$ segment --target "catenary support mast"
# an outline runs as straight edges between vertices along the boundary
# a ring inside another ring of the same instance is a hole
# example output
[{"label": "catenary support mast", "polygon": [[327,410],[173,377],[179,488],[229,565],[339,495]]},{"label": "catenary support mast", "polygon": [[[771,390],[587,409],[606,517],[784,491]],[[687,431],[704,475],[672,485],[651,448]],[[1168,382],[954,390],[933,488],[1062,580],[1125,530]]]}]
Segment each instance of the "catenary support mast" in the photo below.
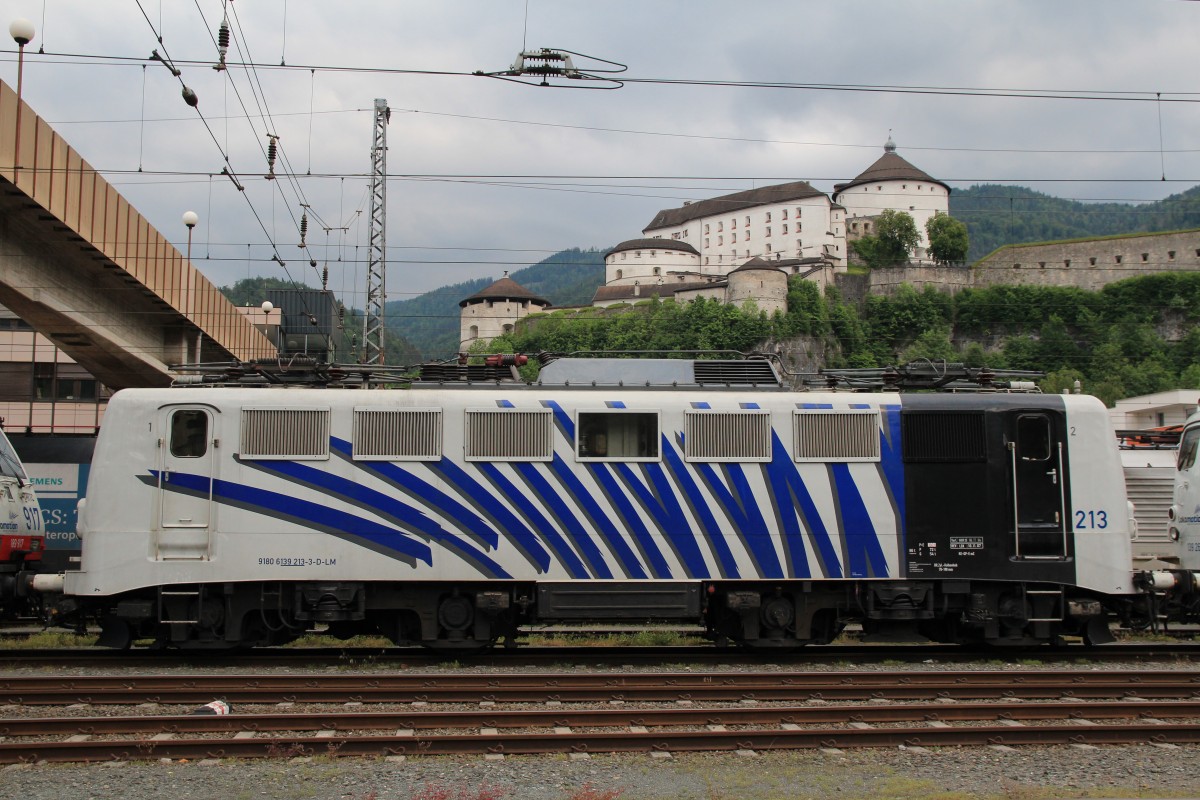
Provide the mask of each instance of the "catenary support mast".
[{"label": "catenary support mast", "polygon": [[386,292],[386,130],[390,115],[386,99],[376,98],[374,104],[374,120],[371,165],[368,271],[367,276],[367,290],[363,337],[362,363],[385,365],[384,323]]}]

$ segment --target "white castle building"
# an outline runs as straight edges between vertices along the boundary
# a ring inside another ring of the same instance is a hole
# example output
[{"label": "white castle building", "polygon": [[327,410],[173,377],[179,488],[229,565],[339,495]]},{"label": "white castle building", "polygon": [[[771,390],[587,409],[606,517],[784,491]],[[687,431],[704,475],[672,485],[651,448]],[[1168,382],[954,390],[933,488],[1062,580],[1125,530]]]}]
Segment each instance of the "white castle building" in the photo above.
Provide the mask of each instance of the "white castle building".
[{"label": "white castle building", "polygon": [[[864,235],[871,235],[878,215],[888,209],[909,213],[918,228],[921,241],[911,260],[924,262],[928,245],[924,224],[937,213],[948,213],[950,188],[896,154],[896,145],[889,136],[881,157],[851,181],[836,185],[832,197],[801,181],[752,189],[659,211],[638,237],[621,243],[605,253],[605,284],[597,289],[592,305],[604,307],[657,297],[685,302],[702,296],[740,305],[749,301],[764,312],[786,311],[787,280],[789,275],[801,275],[824,286],[846,269],[849,243]],[[462,303],[462,348],[479,339],[489,339],[511,330],[517,319],[550,305],[506,277]]]}]

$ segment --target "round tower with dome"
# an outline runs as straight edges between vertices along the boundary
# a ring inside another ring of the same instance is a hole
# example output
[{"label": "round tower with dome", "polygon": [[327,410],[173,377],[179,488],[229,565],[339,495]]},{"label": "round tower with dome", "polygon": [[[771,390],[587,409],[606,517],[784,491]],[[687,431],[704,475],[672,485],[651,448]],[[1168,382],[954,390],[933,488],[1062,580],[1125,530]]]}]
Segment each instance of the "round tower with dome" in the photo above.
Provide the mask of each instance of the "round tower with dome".
[{"label": "round tower with dome", "polygon": [[846,209],[846,238],[852,241],[864,235],[874,235],[874,221],[883,210],[889,209],[906,212],[914,219],[920,238],[917,250],[913,255],[914,260],[925,260],[929,241],[925,229],[925,223],[937,213],[948,213],[950,189],[948,185],[932,177],[897,154],[897,147],[890,135],[884,146],[884,155],[850,182],[834,186],[833,202]]},{"label": "round tower with dome", "polygon": [[517,321],[532,313],[543,311],[551,305],[550,301],[540,297],[511,279],[506,271],[502,278],[460,302],[460,351],[465,352],[476,342],[488,341],[513,331]]}]

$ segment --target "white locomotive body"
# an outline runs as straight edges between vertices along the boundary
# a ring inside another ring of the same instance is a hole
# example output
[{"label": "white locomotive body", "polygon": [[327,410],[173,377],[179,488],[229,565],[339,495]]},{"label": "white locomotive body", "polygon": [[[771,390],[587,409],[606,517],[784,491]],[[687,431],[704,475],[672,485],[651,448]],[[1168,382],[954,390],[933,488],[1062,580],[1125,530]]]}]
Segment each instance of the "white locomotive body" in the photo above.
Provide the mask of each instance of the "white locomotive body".
[{"label": "white locomotive body", "polygon": [[829,640],[849,620],[860,620],[869,634],[907,632],[951,641],[1033,642],[1075,632],[1099,638],[1106,617],[1136,593],[1130,565],[1130,523],[1117,448],[1102,404],[1087,396],[987,393],[964,395],[788,391],[750,386],[629,387],[616,378],[606,383],[419,385],[409,390],[207,387],[120,391],[109,404],[81,514],[82,570],[66,575],[64,592],[95,611],[112,646],[148,635],[183,648],[279,642],[320,621],[339,635],[367,631],[444,648],[485,646],[524,623],[563,620],[664,619],[703,623],[713,638],[766,647]]}]

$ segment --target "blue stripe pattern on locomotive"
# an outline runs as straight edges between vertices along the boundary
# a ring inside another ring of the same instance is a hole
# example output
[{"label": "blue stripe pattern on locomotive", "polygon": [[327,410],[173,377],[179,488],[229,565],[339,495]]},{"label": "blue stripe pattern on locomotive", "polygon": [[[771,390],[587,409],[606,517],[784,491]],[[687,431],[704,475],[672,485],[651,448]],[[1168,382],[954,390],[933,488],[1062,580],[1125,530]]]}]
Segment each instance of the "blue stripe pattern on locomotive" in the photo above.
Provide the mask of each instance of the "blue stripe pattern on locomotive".
[{"label": "blue stripe pattern on locomotive", "polygon": [[[511,578],[513,566],[497,560],[509,546],[540,575],[557,568],[576,579],[768,578],[861,578],[889,576],[888,551],[895,547],[898,564],[904,553],[904,473],[900,455],[900,407],[881,406],[881,460],[872,468],[844,463],[809,464],[804,474],[775,430],[771,430],[771,461],[757,463],[687,462],[683,432],[661,433],[661,461],[639,463],[595,462],[569,463],[556,451],[550,462],[460,463],[445,457],[428,462],[355,461],[350,441],[331,436],[331,454],[359,475],[344,478],[323,467],[289,460],[241,461],[243,465],[362,509],[366,517],[286,494],[223,480],[213,480],[213,500],[358,542],[412,565],[419,561],[432,565],[435,550],[452,555],[486,577]],[[208,493],[208,477],[173,472],[166,490],[203,495]],[[575,438],[574,420],[557,402],[542,401],[553,412],[554,428],[572,450]],[[821,467],[828,481],[809,487],[813,467]],[[881,490],[892,506],[886,517],[876,508]],[[871,480],[870,501],[859,481]],[[830,408],[829,404],[800,404],[799,408]],[[157,472],[145,482],[157,484]],[[899,537],[885,545],[884,536]],[[876,474],[880,484],[864,476]]]}]

